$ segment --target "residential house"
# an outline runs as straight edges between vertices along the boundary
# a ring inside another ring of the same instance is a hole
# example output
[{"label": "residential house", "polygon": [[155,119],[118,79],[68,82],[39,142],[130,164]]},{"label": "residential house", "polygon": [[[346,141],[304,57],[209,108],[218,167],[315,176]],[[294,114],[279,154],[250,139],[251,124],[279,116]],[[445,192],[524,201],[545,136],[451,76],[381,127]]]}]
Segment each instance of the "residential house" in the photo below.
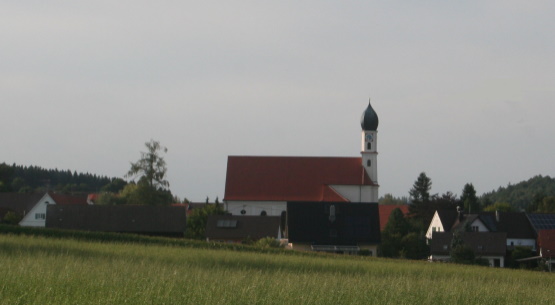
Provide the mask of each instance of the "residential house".
[{"label": "residential house", "polygon": [[[464,244],[470,247],[474,251],[476,258],[488,260],[490,267],[505,267],[505,262],[507,233],[501,232],[464,232],[460,234]],[[444,260],[446,261],[450,259],[451,245],[453,237],[453,232],[439,232],[435,231],[430,245],[430,260]]]},{"label": "residential house", "polygon": [[529,247],[535,251],[536,239],[536,235],[525,213],[517,212],[482,212],[478,214],[465,214],[461,211],[445,211],[440,210],[436,211],[427,231],[426,236],[429,240],[433,240],[433,232],[440,232],[468,231],[475,232],[505,232],[507,237],[506,242],[507,249],[510,250],[517,246]]},{"label": "residential house", "polygon": [[42,194],[30,194],[8,193],[0,193],[0,205],[3,209],[4,213],[8,211],[12,211],[21,216],[22,218],[18,225],[33,227],[44,227],[48,205],[59,205],[63,206],[74,205],[88,205],[86,196],[78,196],[50,193]]}]

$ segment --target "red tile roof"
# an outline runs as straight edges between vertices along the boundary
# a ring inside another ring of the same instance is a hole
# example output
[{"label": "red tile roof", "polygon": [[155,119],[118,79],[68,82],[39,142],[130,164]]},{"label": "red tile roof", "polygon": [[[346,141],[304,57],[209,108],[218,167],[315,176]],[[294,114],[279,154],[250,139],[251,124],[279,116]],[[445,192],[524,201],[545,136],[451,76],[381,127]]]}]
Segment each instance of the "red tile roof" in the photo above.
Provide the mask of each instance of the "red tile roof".
[{"label": "red tile roof", "polygon": [[378,205],[380,221],[380,231],[383,231],[387,223],[392,212],[395,208],[398,208],[402,211],[405,216],[408,214],[409,210],[409,206],[407,205]]},{"label": "red tile roof", "polygon": [[538,236],[538,246],[541,248],[543,257],[554,257],[555,255],[555,230],[540,230]]},{"label": "red tile roof", "polygon": [[348,201],[332,189],[329,185],[374,185],[364,170],[360,157],[271,157],[249,156],[229,156],[228,158],[225,193],[224,200],[269,201]]}]

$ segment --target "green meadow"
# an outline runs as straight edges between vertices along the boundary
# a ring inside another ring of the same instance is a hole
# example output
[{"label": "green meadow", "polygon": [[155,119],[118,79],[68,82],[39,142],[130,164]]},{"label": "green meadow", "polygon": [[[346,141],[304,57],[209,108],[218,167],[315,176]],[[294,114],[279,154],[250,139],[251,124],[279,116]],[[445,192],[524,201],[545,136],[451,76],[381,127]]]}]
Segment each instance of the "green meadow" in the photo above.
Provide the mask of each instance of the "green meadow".
[{"label": "green meadow", "polygon": [[0,304],[388,304],[555,304],[555,279],[552,274],[537,272],[423,262],[334,255],[297,255],[287,252],[261,253],[228,249],[197,248],[188,246],[78,240],[67,238],[6,234],[0,234]]}]

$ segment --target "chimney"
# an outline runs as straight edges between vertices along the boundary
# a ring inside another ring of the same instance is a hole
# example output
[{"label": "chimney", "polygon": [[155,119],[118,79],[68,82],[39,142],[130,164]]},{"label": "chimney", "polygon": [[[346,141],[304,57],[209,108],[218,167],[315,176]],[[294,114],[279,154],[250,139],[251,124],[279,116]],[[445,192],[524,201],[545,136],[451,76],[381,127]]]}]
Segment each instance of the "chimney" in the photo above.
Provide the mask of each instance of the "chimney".
[{"label": "chimney", "polygon": [[462,207],[458,206],[457,205],[457,209],[458,217],[459,221],[463,221],[464,215],[464,210],[460,208]]}]

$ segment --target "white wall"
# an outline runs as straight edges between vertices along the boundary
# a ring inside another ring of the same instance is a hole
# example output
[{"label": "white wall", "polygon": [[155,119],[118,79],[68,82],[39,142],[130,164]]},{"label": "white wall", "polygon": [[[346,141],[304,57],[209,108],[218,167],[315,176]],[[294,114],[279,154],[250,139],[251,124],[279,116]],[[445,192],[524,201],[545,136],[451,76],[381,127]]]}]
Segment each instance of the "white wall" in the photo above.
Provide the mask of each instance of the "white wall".
[{"label": "white wall", "polygon": [[478,219],[476,219],[471,224],[470,223],[471,227],[476,226],[478,227],[478,232],[489,232],[488,228]]},{"label": "white wall", "polygon": [[329,186],[339,194],[348,200],[352,202],[378,202],[378,186],[371,186],[349,185],[331,185]]},{"label": "white wall", "polygon": [[[47,194],[45,194],[30,211],[26,213],[26,214],[22,219],[19,224],[20,226],[37,227],[45,227],[46,210],[47,204],[55,204],[54,200]],[[44,215],[44,218],[37,218],[37,215]]]},{"label": "white wall", "polygon": [[432,239],[433,228],[436,228],[436,232],[444,232],[443,224],[442,224],[437,212],[438,211],[436,211],[430,224],[426,234],[426,238],[428,239]]},{"label": "white wall", "polygon": [[[281,216],[281,212],[286,211],[286,201],[226,201],[225,206],[226,210],[233,215],[260,216],[262,211],[266,211],[267,216]],[[241,210],[245,210],[247,214],[241,214]]]},{"label": "white wall", "polygon": [[531,250],[536,250],[536,243],[535,239],[523,239],[507,238],[507,246],[519,246],[530,247],[533,249]]}]

